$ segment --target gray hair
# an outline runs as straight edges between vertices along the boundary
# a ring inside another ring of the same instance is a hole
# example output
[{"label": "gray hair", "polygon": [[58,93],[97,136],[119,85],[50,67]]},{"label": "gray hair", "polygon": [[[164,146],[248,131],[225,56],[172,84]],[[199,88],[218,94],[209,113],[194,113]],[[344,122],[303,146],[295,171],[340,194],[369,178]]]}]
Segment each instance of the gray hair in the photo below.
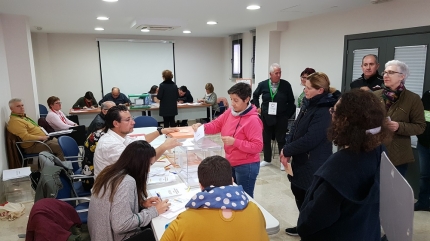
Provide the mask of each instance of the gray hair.
[{"label": "gray hair", "polygon": [[278,63],[274,63],[270,65],[269,69],[270,73],[273,73],[274,72],[276,68],[281,69],[281,67]]},{"label": "gray hair", "polygon": [[405,76],[403,81],[408,78],[409,74],[409,68],[404,62],[397,60],[390,60],[392,61],[388,61],[385,65],[385,69],[386,68],[389,66],[395,66],[399,69],[400,73],[401,73]]},{"label": "gray hair", "polygon": [[378,60],[378,56],[374,54],[368,54],[364,56],[363,55],[362,61],[362,65],[364,60],[367,56],[368,57],[371,56],[375,58],[376,62],[376,64],[379,64]]},{"label": "gray hair", "polygon": [[9,103],[9,107],[11,108],[14,103],[18,102],[22,102],[22,100],[18,98],[14,98],[10,100]]},{"label": "gray hair", "polygon": [[107,106],[111,106],[111,107],[116,105],[115,102],[111,101],[106,101],[102,103],[101,104],[101,110],[105,109]]}]

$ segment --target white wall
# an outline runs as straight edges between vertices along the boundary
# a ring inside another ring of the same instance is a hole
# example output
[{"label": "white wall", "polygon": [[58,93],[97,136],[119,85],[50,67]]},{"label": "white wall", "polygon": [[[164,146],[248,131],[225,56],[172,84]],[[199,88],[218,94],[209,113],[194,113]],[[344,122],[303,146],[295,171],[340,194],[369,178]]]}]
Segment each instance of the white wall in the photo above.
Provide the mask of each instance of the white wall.
[{"label": "white wall", "polygon": [[[6,150],[5,133],[6,123],[8,122],[10,113],[8,102],[11,98],[11,93],[9,81],[9,76],[7,63],[6,52],[6,48],[4,39],[5,37],[3,26],[3,16],[0,15],[0,87],[0,130],[0,170],[1,172],[6,169],[8,169]],[[3,188],[3,184],[0,180],[0,203],[3,203],[5,200]]]},{"label": "white wall", "polygon": [[[175,40],[175,56],[176,70],[175,77],[178,86],[185,85],[189,88],[194,97],[201,98],[205,92],[204,86],[208,82],[212,82],[216,88],[222,83],[224,67],[224,50],[223,38],[166,37],[146,36],[102,35],[76,34],[58,34],[32,33],[37,83],[39,94],[39,102],[45,105],[48,97],[54,95],[59,97],[63,103],[62,111],[67,112],[79,97],[83,96],[86,91],[92,91],[98,101],[102,98],[98,50],[96,38],[147,39]],[[162,81],[160,72],[160,81],[153,83],[157,85]]]},{"label": "white wall", "polygon": [[378,4],[372,5],[346,12],[328,14],[290,22],[289,22],[287,30],[282,32],[281,41],[280,63],[283,67],[282,72],[282,76],[292,84],[294,93],[297,98],[303,88],[300,84],[299,74],[307,67],[311,67],[318,71],[324,72],[329,76],[332,86],[341,89],[343,61],[344,39],[345,35],[380,31],[398,29],[430,25],[430,20],[428,16],[428,11],[430,8],[430,1],[424,0],[397,0]]}]

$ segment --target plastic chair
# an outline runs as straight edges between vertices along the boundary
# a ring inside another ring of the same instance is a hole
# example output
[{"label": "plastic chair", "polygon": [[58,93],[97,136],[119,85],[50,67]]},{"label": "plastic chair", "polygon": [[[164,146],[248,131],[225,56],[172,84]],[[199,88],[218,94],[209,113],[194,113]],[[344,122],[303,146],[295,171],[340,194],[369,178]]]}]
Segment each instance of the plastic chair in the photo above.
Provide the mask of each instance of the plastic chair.
[{"label": "plastic chair", "polygon": [[144,127],[158,127],[158,123],[156,119],[150,116],[139,116],[134,119],[135,123],[135,128]]},{"label": "plastic chair", "polygon": [[48,111],[46,107],[44,106],[45,105],[39,104],[39,111],[40,117],[46,117],[48,113]]},{"label": "plastic chair", "polygon": [[223,101],[220,101],[218,104],[220,109],[219,110],[219,114],[223,114],[225,112],[226,108],[226,106],[225,106]]},{"label": "plastic chair", "polygon": [[39,143],[45,145],[48,149],[50,153],[53,153],[52,149],[45,143],[41,141],[18,141],[14,143],[21,157],[22,161],[22,167],[26,166],[26,160],[32,159],[36,157],[38,157],[39,153],[26,153],[20,145],[20,144],[25,143]]},{"label": "plastic chair", "polygon": [[[56,199],[67,202],[68,203],[73,206],[78,213],[78,215],[82,223],[87,223],[88,215],[88,211],[90,198],[88,197],[75,197],[74,193],[78,196],[77,192],[74,188],[74,184],[77,182],[72,182],[70,178],[66,173],[65,171],[60,173],[60,178],[63,188],[58,191]],[[83,201],[87,201],[82,203],[76,204],[79,200]]]},{"label": "plastic chair", "polygon": [[83,156],[79,149],[77,142],[71,137],[69,136],[60,136],[58,139],[58,143],[62,150],[64,155],[65,160],[73,162],[72,163],[73,169],[73,173],[76,174],[81,174],[83,170],[79,167],[79,163],[77,162],[81,162],[83,158]]}]

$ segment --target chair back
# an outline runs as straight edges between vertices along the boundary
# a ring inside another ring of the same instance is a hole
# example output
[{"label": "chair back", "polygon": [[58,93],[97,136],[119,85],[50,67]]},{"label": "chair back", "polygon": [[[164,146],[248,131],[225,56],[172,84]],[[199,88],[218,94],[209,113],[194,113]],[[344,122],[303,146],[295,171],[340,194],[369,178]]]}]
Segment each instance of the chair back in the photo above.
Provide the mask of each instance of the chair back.
[{"label": "chair back", "polygon": [[226,106],[225,106],[223,101],[221,101],[218,103],[219,107],[219,113],[221,114],[225,112]]},{"label": "chair back", "polygon": [[46,130],[46,132],[50,133],[55,131],[49,124],[46,120],[46,117],[40,117],[38,120],[38,125],[42,127]]},{"label": "chair back", "polygon": [[158,123],[156,119],[150,116],[140,116],[134,119],[135,123],[135,128],[144,127],[157,127],[158,125]]},{"label": "chair back", "polygon": [[[75,140],[69,136],[60,136],[58,139],[58,143],[61,148],[66,159],[66,160],[70,161],[74,161],[78,160],[78,157],[80,153],[79,148]],[[79,169],[79,165],[76,161],[72,163],[74,174]],[[77,157],[75,158],[66,158],[68,157]]]},{"label": "chair back", "polygon": [[46,107],[44,106],[45,105],[39,104],[39,111],[40,117],[46,117],[48,113],[48,111]]},{"label": "chair back", "polygon": [[12,169],[22,167],[24,163],[24,159],[23,154],[20,146],[15,142],[17,142],[21,141],[19,137],[15,135],[10,132],[5,127],[5,135],[6,143],[5,141],[6,148],[8,165],[9,169]]}]

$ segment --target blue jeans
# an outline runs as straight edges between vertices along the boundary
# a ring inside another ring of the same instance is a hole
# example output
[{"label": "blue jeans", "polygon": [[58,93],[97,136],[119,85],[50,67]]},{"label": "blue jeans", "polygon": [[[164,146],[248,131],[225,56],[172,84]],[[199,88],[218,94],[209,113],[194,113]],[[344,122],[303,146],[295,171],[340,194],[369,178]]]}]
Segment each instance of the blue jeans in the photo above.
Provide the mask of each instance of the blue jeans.
[{"label": "blue jeans", "polygon": [[405,178],[406,178],[406,174],[408,166],[408,163],[404,164],[403,164],[396,166],[395,166],[399,173]]},{"label": "blue jeans", "polygon": [[255,162],[253,163],[240,165],[238,166],[232,167],[232,177],[234,178],[234,182],[238,185],[241,185],[246,193],[250,196],[253,197],[254,189],[256,181],[257,175],[258,177],[260,167],[260,163],[259,162]]},{"label": "blue jeans", "polygon": [[420,190],[417,204],[421,207],[429,208],[430,206],[430,152],[430,148],[427,148],[423,146],[418,143],[417,146],[419,156],[420,166]]}]

